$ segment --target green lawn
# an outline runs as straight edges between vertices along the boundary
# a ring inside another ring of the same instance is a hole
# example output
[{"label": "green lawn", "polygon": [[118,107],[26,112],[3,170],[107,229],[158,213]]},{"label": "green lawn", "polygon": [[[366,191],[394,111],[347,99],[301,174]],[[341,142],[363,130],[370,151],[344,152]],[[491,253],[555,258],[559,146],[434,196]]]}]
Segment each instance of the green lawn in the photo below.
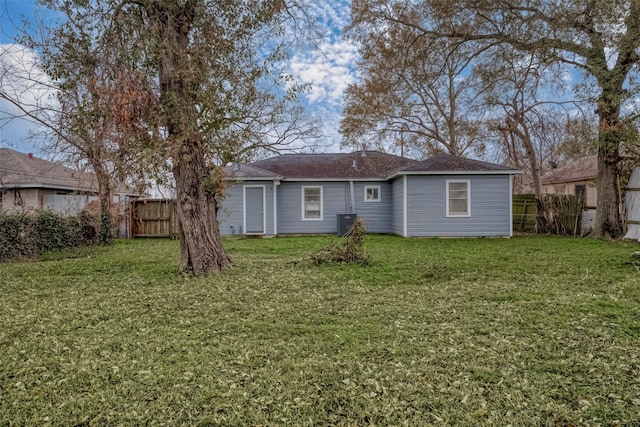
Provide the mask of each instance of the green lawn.
[{"label": "green lawn", "polygon": [[300,259],[335,240],[331,237],[230,240],[224,242],[234,261],[234,267],[220,275],[199,279],[177,275],[178,242],[166,240],[119,241],[115,246],[72,253],[70,258],[51,256],[41,262],[0,264],[0,425],[112,425],[331,426],[511,425],[516,426],[640,425],[640,268],[631,263],[630,252],[640,250],[640,244],[548,237],[519,237],[511,239],[406,239],[389,236],[367,236],[366,244],[372,260],[370,266],[314,266]]}]

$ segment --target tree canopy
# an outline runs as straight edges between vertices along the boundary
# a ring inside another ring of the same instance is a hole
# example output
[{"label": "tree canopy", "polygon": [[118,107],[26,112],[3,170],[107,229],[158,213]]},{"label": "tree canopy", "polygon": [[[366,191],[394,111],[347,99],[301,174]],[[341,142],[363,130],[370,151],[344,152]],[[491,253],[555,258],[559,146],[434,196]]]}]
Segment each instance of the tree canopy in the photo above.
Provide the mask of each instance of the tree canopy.
[{"label": "tree canopy", "polygon": [[[624,132],[638,117],[637,107],[632,100],[639,94],[637,83],[640,60],[640,0],[572,0],[568,1],[546,0],[493,1],[479,0],[452,1],[426,0],[412,2],[372,0],[354,0],[352,10],[354,31],[361,38],[379,31],[389,33],[412,32],[412,45],[431,46],[436,41],[446,40],[457,49],[471,48],[473,58],[491,55],[498,46],[508,46],[514,53],[534,56],[546,64],[560,64],[573,74],[582,73],[582,83],[576,86],[576,97],[585,104],[591,104],[596,112],[598,127],[598,205],[594,234],[600,236],[619,236],[621,232],[618,178],[621,144],[638,142],[629,140],[633,133]],[[372,75],[364,71],[365,81]]]},{"label": "tree canopy", "polygon": [[288,26],[293,20],[300,26],[297,5],[276,1],[130,0],[41,0],[44,6],[57,12],[60,19],[52,26],[42,27],[48,35],[46,40],[25,37],[26,43],[41,54],[43,67],[57,90],[56,122],[50,127],[63,136],[62,141],[89,161],[104,185],[104,193],[109,194],[109,175],[116,170],[107,165],[129,165],[126,173],[151,178],[168,167],[174,177],[181,246],[181,271],[204,275],[223,269],[231,262],[222,247],[217,222],[218,203],[224,192],[221,166],[297,143],[315,135],[315,125],[297,104],[297,96],[305,89],[282,71],[281,65],[288,53]]}]

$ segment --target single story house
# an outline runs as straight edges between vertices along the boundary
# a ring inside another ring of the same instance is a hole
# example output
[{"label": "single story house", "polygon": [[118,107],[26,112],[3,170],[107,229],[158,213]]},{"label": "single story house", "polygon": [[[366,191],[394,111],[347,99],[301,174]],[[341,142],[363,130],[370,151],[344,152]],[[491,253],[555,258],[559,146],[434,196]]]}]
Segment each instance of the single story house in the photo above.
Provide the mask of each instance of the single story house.
[{"label": "single story house", "polygon": [[23,153],[7,148],[0,148],[0,210],[7,212],[22,212],[45,209],[49,207],[56,196],[61,196],[73,194],[87,197],[86,203],[95,199],[97,188],[95,176],[69,168],[58,163],[38,158],[31,153]]},{"label": "single story house", "polygon": [[350,153],[316,154],[286,154],[251,163],[226,166],[225,171],[229,184],[228,191],[219,211],[221,235],[256,235],[271,236],[287,234],[327,234],[342,231],[340,222],[358,216],[371,233],[389,233],[405,236],[461,236],[512,236],[512,176],[520,171],[498,165],[441,153],[421,162],[376,151],[358,151]]},{"label": "single story house", "polygon": [[541,177],[542,190],[544,194],[558,194],[582,196],[584,199],[584,205],[581,223],[581,234],[587,234],[594,226],[597,202],[597,188],[596,184],[597,172],[597,155],[592,155],[578,159],[563,166],[553,169]]},{"label": "single story house", "polygon": [[597,155],[593,155],[584,157],[569,163],[567,165],[552,169],[547,173],[541,177],[541,182],[543,193],[548,194],[583,195],[586,209],[595,209],[597,202],[597,190],[596,186],[597,168]]},{"label": "single story house", "polygon": [[[97,177],[93,174],[69,168],[59,163],[38,158],[31,153],[23,153],[7,148],[0,148],[0,211],[18,213],[47,209],[67,215],[73,215],[84,209],[87,204],[97,200]],[[138,195],[120,185],[114,196],[114,203],[126,202],[127,198]]]}]

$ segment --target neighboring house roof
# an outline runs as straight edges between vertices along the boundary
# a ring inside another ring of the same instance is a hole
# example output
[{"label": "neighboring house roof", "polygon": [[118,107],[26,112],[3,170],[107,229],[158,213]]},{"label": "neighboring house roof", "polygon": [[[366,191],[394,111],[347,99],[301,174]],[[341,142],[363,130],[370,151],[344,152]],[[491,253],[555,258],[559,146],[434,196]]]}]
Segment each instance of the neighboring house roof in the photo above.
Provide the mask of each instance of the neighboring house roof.
[{"label": "neighboring house roof", "polygon": [[274,173],[284,178],[307,179],[385,179],[398,170],[416,163],[416,161],[402,157],[375,151],[359,151],[350,153],[312,154],[286,154],[251,163],[251,166]]},{"label": "neighboring house roof", "polygon": [[553,169],[549,172],[541,177],[541,181],[542,185],[557,184],[570,182],[587,181],[597,178],[597,155],[591,155],[569,163],[567,165]]},{"label": "neighboring house roof", "polygon": [[97,186],[94,175],[71,169],[60,164],[35,157],[31,153],[26,154],[7,148],[0,148],[0,186],[7,188],[45,188],[62,189],[78,191],[97,191]]},{"label": "neighboring house roof", "polygon": [[397,174],[410,174],[415,173],[419,174],[428,173],[497,173],[508,173],[506,174],[520,173],[520,171],[507,167],[482,161],[460,157],[448,154],[439,154],[399,170]]},{"label": "neighboring house roof", "polygon": [[[0,189],[7,188],[42,188],[75,191],[97,192],[97,184],[96,175],[72,169],[58,163],[38,158],[29,153],[23,153],[7,148],[0,148]],[[117,192],[127,194],[136,194],[119,186]]]}]

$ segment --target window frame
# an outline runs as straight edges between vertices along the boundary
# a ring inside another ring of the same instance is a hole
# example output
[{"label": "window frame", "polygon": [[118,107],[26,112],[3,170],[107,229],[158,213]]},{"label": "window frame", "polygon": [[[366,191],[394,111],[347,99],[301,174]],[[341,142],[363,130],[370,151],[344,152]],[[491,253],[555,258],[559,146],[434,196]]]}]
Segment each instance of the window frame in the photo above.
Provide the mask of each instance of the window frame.
[{"label": "window frame", "polygon": [[[367,203],[379,203],[381,200],[381,186],[379,185],[365,185],[364,188],[364,202]],[[369,189],[377,190],[377,198],[373,199],[368,199],[367,197],[367,193]]]},{"label": "window frame", "polygon": [[[446,180],[446,217],[453,217],[462,218],[471,217],[471,180],[453,179],[455,180]],[[451,199],[450,195],[451,189],[451,184],[466,184],[466,213],[451,211],[451,204],[450,206]]]},{"label": "window frame", "polygon": [[[323,221],[323,185],[305,185],[301,187],[301,221]],[[306,217],[306,190],[310,190],[313,189],[319,189],[319,209],[320,213],[319,217]]]}]

